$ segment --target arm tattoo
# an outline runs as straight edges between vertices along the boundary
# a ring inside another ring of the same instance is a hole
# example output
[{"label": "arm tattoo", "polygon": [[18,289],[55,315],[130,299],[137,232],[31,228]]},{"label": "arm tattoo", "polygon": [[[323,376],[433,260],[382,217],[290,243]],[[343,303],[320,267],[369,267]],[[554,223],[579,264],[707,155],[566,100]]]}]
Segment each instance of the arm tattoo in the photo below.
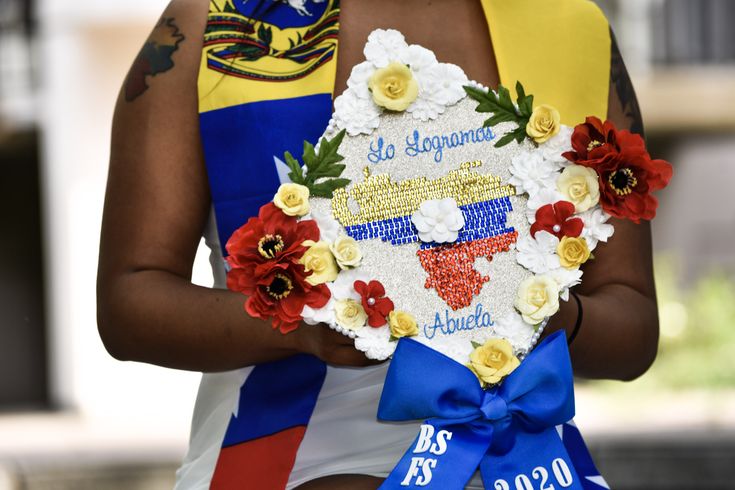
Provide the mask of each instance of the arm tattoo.
[{"label": "arm tattoo", "polygon": [[643,124],[640,110],[634,89],[617,44],[614,34],[611,29],[611,82],[614,87],[621,105],[625,117],[630,120],[630,131],[644,136]]},{"label": "arm tattoo", "polygon": [[128,74],[124,87],[126,101],[131,102],[146,91],[148,87],[147,78],[167,71],[174,68],[173,53],[177,51],[179,44],[186,38],[180,32],[173,18],[163,17],[157,24],[136,58]]}]

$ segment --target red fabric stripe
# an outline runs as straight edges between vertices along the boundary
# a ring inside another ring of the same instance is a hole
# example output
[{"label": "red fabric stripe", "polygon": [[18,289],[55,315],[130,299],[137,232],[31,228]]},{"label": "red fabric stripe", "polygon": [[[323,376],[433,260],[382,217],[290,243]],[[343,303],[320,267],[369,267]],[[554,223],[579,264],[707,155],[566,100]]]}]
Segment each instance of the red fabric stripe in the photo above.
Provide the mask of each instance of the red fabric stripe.
[{"label": "red fabric stripe", "polygon": [[269,490],[284,490],[295,461],[296,453],[306,431],[306,426],[297,426],[277,433],[221,449],[210,486],[211,490],[241,490],[246,489]]}]

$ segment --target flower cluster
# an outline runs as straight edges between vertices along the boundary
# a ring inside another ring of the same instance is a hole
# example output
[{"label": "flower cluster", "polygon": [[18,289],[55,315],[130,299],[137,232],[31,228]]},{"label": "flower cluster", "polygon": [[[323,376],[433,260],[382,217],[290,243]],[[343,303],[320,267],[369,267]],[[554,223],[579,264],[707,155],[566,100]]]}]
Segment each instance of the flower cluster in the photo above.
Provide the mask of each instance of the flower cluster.
[{"label": "flower cluster", "polygon": [[409,112],[417,119],[424,121],[435,119],[449,106],[455,104],[465,96],[463,86],[468,83],[468,78],[460,68],[451,64],[439,63],[431,51],[420,46],[407,44],[403,35],[399,31],[377,29],[370,34],[364,50],[366,61],[355,66],[347,82],[348,89],[335,100],[335,112],[329,130],[345,129],[349,135],[370,134],[378,127],[380,115],[384,110]]}]

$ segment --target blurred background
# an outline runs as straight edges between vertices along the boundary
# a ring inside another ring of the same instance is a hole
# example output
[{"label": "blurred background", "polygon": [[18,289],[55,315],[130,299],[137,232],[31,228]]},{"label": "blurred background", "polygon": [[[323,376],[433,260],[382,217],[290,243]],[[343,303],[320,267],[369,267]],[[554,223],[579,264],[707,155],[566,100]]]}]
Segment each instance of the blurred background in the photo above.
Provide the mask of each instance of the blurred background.
[{"label": "blurred background", "polygon": [[[115,361],[107,355],[96,333],[94,293],[99,229],[106,176],[111,116],[117,92],[128,66],[165,5],[165,1],[85,2],[78,0],[0,0],[0,385],[0,490],[63,489],[171,489],[174,471],[184,452],[199,374]],[[735,268],[735,123],[735,2],[728,0],[599,0],[613,26],[638,93],[651,153],[674,163],[676,177],[664,193],[654,232],[662,336],[658,361],[643,378],[630,383],[580,381],[577,386],[578,424],[585,434],[604,474],[615,489],[656,489],[735,488]],[[211,285],[204,250],[200,249],[193,282]]]}]

